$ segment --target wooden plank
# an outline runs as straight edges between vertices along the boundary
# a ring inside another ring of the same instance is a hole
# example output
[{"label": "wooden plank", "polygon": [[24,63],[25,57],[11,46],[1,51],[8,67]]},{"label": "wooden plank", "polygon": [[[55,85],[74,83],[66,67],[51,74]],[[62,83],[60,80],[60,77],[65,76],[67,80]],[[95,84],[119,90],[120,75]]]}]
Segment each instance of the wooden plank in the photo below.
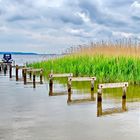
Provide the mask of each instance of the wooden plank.
[{"label": "wooden plank", "polygon": [[73,77],[72,76],[71,81],[92,81],[93,79],[96,80],[96,77]]},{"label": "wooden plank", "polygon": [[15,65],[13,66],[12,67],[12,68],[16,68],[16,65]]},{"label": "wooden plank", "polygon": [[26,71],[28,72],[39,72],[43,69],[30,69],[28,70]]},{"label": "wooden plank", "polygon": [[111,83],[99,84],[99,88],[117,88],[127,86],[128,88],[128,82],[124,82],[120,83]]},{"label": "wooden plank", "polygon": [[[63,74],[52,74],[52,77],[69,77],[74,75],[71,73],[65,73]],[[50,73],[50,75],[51,75],[51,74]]]},{"label": "wooden plank", "polygon": [[33,68],[27,67],[25,67],[21,69],[25,70],[31,70]]},{"label": "wooden plank", "polygon": [[18,66],[18,70],[19,69],[25,68],[25,66]]}]

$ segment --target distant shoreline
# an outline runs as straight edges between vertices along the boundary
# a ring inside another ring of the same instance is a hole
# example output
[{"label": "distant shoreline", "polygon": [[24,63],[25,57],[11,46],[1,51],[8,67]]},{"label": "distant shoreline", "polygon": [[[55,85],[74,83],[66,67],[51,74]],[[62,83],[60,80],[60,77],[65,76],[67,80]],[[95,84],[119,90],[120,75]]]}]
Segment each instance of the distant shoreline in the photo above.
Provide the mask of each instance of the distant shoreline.
[{"label": "distant shoreline", "polygon": [[13,55],[60,55],[58,54],[44,54],[32,53],[28,52],[30,53],[18,52],[0,52],[0,55],[2,55],[6,53],[9,53]]}]

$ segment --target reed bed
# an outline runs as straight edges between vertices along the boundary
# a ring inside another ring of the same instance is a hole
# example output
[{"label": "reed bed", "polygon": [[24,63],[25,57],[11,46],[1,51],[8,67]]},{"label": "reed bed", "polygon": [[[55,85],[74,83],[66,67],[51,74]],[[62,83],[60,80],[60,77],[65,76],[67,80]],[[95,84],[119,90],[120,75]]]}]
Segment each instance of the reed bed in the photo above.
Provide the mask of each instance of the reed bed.
[{"label": "reed bed", "polygon": [[85,46],[81,46],[71,51],[71,54],[65,56],[60,58],[55,59],[31,64],[31,66],[38,68],[42,68],[49,73],[52,69],[54,73],[67,73],[71,72],[72,73],[76,76],[96,76],[98,80],[98,82],[113,82],[128,81],[133,84],[139,84],[140,82],[140,48],[138,43],[136,42],[129,44],[131,43],[120,43],[116,44],[110,43],[101,42],[99,43],[92,44]]}]

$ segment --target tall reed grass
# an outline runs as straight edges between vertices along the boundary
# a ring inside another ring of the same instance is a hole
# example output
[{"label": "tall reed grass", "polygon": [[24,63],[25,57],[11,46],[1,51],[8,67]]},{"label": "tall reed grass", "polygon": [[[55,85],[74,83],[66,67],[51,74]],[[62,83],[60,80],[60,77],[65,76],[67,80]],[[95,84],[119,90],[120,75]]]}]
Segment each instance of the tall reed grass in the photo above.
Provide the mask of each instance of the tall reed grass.
[{"label": "tall reed grass", "polygon": [[102,41],[100,44],[96,45],[91,44],[91,45],[84,47],[79,48],[72,52],[72,54],[59,58],[55,59],[31,64],[31,66],[35,67],[36,68],[43,68],[44,70],[45,71],[49,73],[52,69],[54,73],[67,73],[71,72],[72,73],[76,76],[96,76],[99,82],[115,82],[128,81],[131,83],[135,84],[139,84],[140,82],[140,48],[137,43],[125,45],[126,44],[104,44]]}]

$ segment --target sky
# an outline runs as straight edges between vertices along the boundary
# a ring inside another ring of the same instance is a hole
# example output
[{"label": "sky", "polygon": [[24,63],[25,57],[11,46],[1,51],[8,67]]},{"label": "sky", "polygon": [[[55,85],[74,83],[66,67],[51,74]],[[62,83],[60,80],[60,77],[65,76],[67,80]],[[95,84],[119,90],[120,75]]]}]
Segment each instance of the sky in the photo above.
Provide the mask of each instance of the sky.
[{"label": "sky", "polygon": [[63,52],[68,48],[77,46],[77,45],[104,40],[112,40],[122,38],[135,38],[140,39],[140,0],[0,0],[0,51],[18,51],[25,52],[48,53],[59,53]]}]

